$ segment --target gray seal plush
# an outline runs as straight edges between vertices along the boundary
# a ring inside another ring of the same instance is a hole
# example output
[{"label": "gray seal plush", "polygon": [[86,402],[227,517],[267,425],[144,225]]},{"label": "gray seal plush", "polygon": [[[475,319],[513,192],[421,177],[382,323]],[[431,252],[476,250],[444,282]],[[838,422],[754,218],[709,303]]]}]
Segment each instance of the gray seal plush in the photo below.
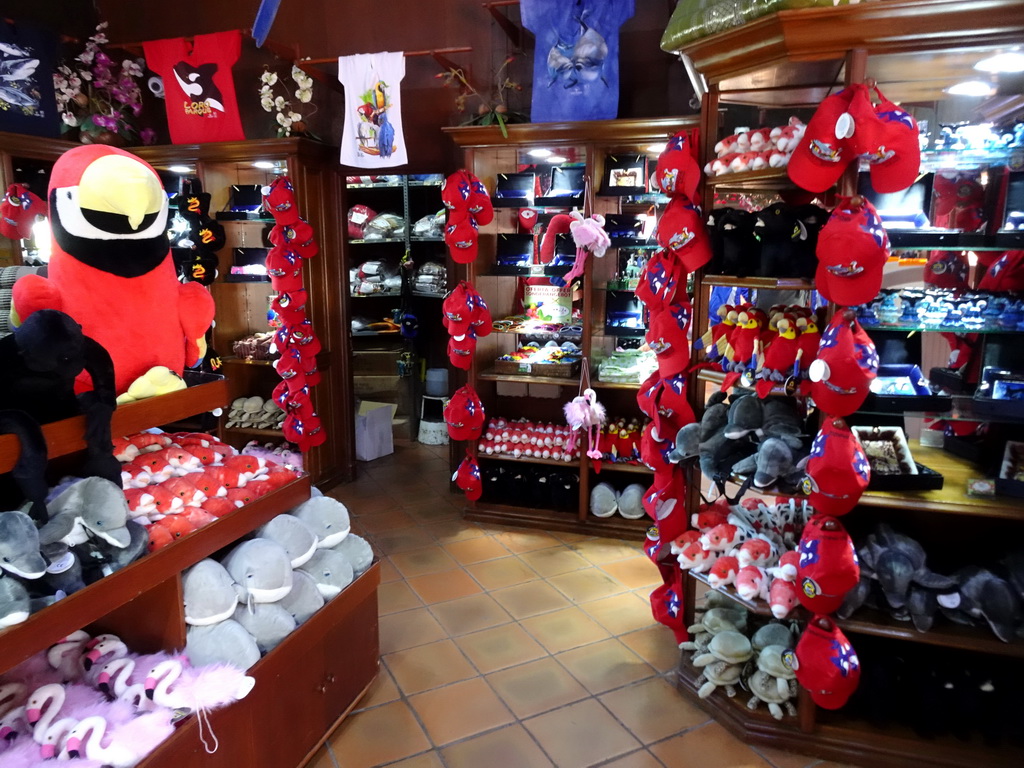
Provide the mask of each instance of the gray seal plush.
[{"label": "gray seal plush", "polygon": [[237,584],[245,590],[250,601],[256,603],[275,602],[288,594],[292,587],[292,570],[287,552],[278,544],[267,539],[257,538],[242,543],[230,552],[223,562],[225,568]]},{"label": "gray seal plush", "polygon": [[277,603],[293,617],[297,625],[301,625],[306,621],[324,605],[325,601],[313,577],[301,570],[295,570],[293,574],[293,589]]},{"label": "gray seal plush", "polygon": [[298,568],[310,559],[318,547],[319,541],[317,536],[304,521],[293,515],[287,514],[281,514],[271,520],[257,532],[257,536],[277,542],[285,549],[290,558],[292,568]]},{"label": "gray seal plush", "polygon": [[28,514],[20,511],[0,511],[0,568],[19,577],[32,580],[41,578],[46,570],[46,563],[40,551],[40,543],[39,534],[34,522]]},{"label": "gray seal plush", "polygon": [[214,664],[229,664],[245,671],[260,659],[261,655],[255,639],[237,622],[229,619],[209,626],[192,626],[188,627],[185,651],[192,665],[196,667]]},{"label": "gray seal plush", "polygon": [[251,606],[238,606],[234,614],[234,618],[254,639],[260,651],[266,653],[273,649],[289,635],[297,627],[297,622],[289,612],[278,603],[258,603]]},{"label": "gray seal plush", "polygon": [[124,548],[131,543],[131,535],[125,524],[129,516],[128,504],[122,489],[111,481],[93,476],[84,479],[67,488],[49,503],[50,520],[39,530],[40,542],[44,544],[62,541],[72,547],[86,543],[90,537],[98,538],[113,547]]},{"label": "gray seal plush", "polygon": [[336,596],[354,580],[354,572],[352,567],[345,556],[333,550],[320,550],[300,569],[313,577],[318,589],[325,600],[329,600]]},{"label": "gray seal plush", "polygon": [[207,626],[218,623],[233,616],[239,602],[246,602],[247,595],[244,589],[235,582],[224,566],[212,559],[204,559],[185,571],[182,577],[184,600],[184,617],[187,624],[194,626]]},{"label": "gray seal plush", "polygon": [[373,563],[374,555],[370,544],[363,538],[355,534],[349,534],[337,545],[333,549],[346,557],[353,569],[356,579],[367,571]]},{"label": "gray seal plush", "polygon": [[330,497],[324,496],[315,496],[293,509],[291,514],[306,523],[319,540],[318,547],[322,549],[332,548],[341,542],[350,532],[350,519],[348,511],[344,504]]}]

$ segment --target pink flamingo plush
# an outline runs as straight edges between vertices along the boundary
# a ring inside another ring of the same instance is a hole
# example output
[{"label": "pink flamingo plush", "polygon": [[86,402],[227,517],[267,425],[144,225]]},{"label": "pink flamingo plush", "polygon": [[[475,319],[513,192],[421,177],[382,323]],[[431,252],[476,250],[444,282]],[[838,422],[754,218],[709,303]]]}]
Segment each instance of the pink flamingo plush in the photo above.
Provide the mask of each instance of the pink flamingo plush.
[{"label": "pink flamingo plush", "polygon": [[[48,761],[56,757],[66,737],[79,721],[74,718],[64,718],[53,723],[44,733],[42,746],[30,740],[22,740],[3,753],[3,762],[4,768],[40,768],[54,765]],[[100,768],[101,763],[90,760],[76,761],[75,768]]]},{"label": "pink flamingo plush", "polygon": [[138,763],[174,732],[174,728],[165,712],[153,712],[141,715],[125,723],[118,725],[111,724],[103,716],[92,716],[82,719],[68,734],[65,750],[70,757],[99,761],[114,768],[130,768]]},{"label": "pink flamingo plush", "polygon": [[13,709],[24,704],[27,699],[29,690],[26,684],[18,682],[11,682],[0,684],[0,716],[3,716]]},{"label": "pink flamingo plush", "polygon": [[571,430],[566,450],[571,452],[575,448],[576,436],[576,430],[585,430],[588,438],[588,457],[595,459],[601,459],[601,453],[597,447],[601,428],[606,420],[607,416],[604,406],[598,402],[596,392],[589,387],[581,394],[562,407]]},{"label": "pink flamingo plush", "polygon": [[67,685],[49,684],[39,688],[30,695],[26,705],[26,719],[33,728],[32,735],[37,744],[41,744],[44,735],[49,727],[60,717],[74,717],[79,719],[91,715],[101,715],[113,722],[123,722],[132,718],[134,710],[123,702],[108,702],[102,694],[84,685],[76,684]]},{"label": "pink flamingo plush", "polygon": [[173,660],[188,664],[187,657],[182,654],[157,653],[147,655],[122,657],[107,662],[99,668],[95,682],[98,689],[109,696],[126,701],[135,701],[139,695],[146,706],[137,707],[146,711],[152,711],[156,706],[146,697],[144,684],[150,670],[163,661]]},{"label": "pink flamingo plush", "polygon": [[186,667],[181,660],[170,659],[160,662],[151,669],[145,682],[146,696],[158,705],[172,709],[186,707],[194,711],[212,711],[245,697],[255,684],[254,678],[248,676],[240,669],[224,664],[213,664],[200,667]]},{"label": "pink flamingo plush", "polygon": [[9,710],[0,718],[0,754],[17,737],[30,734],[32,729],[27,720],[25,706],[21,705]]}]

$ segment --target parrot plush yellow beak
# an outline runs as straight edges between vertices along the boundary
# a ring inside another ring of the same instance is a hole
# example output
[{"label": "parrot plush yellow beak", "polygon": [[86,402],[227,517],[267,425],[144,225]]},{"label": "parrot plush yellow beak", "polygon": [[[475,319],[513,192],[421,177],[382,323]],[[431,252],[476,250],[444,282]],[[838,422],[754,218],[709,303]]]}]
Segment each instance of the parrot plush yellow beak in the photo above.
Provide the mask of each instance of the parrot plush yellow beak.
[{"label": "parrot plush yellow beak", "polygon": [[106,155],[92,162],[83,172],[79,186],[79,203],[82,208],[125,216],[133,230],[137,230],[147,214],[159,213],[165,197],[165,193],[157,176],[139,161],[120,155]]}]

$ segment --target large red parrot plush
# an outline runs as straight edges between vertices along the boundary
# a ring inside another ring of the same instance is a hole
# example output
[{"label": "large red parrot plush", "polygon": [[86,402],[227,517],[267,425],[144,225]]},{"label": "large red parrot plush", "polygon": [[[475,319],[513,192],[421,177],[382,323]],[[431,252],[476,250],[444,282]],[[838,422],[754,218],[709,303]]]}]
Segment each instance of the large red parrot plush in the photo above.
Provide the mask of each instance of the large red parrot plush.
[{"label": "large red parrot plush", "polygon": [[[214,317],[214,301],[199,283],[178,283],[166,233],[169,200],[153,167],[126,151],[102,145],[88,145],[68,150],[54,165],[49,188],[50,220],[54,240],[47,278],[30,274],[18,280],[13,290],[13,312],[16,323],[40,309],[56,309],[69,315],[82,326],[83,333],[99,342],[109,352],[114,364],[116,393],[125,393],[134,381],[159,375],[153,369],[163,365],[181,377],[184,367],[195,365],[205,353],[204,336]],[[92,389],[87,373],[76,380],[76,393]]]}]

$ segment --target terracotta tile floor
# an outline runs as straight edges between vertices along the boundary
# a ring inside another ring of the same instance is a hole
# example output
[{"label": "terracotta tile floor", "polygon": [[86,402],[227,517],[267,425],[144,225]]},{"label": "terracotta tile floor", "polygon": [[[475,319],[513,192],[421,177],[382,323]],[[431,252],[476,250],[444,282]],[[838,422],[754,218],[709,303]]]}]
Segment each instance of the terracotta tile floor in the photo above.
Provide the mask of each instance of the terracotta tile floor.
[{"label": "terracotta tile floor", "polygon": [[790,753],[747,747],[675,690],[672,672],[680,657],[670,632],[652,621],[647,597],[659,576],[634,542],[469,523],[461,520],[462,495],[450,493],[447,448],[399,441],[394,455],[360,465],[358,480],[330,492],[349,506],[355,531],[370,540],[381,560],[383,583],[379,592],[381,671],[373,687],[312,760],[310,768],[485,768],[583,768],[590,766],[625,768],[811,768],[837,765]]}]

